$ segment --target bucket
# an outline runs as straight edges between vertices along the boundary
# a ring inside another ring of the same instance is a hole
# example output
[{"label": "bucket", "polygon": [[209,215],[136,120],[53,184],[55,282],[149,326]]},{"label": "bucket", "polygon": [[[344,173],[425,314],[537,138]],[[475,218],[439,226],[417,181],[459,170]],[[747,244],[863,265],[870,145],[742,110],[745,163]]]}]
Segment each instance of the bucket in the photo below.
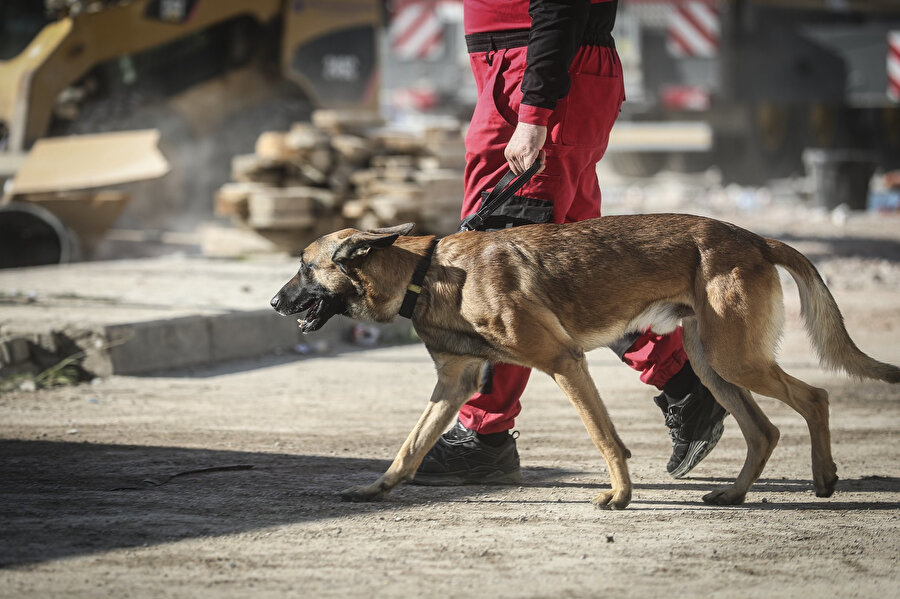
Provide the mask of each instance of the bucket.
[{"label": "bucket", "polygon": [[866,210],[870,181],[876,169],[876,161],[873,155],[865,151],[840,150],[806,149],[803,153],[803,160],[806,170],[814,185],[813,205],[831,210],[843,204],[853,210]]},{"label": "bucket", "polygon": [[11,268],[66,263],[74,260],[77,255],[77,243],[74,237],[56,216],[37,205],[20,202],[14,202],[0,206],[0,268]]}]

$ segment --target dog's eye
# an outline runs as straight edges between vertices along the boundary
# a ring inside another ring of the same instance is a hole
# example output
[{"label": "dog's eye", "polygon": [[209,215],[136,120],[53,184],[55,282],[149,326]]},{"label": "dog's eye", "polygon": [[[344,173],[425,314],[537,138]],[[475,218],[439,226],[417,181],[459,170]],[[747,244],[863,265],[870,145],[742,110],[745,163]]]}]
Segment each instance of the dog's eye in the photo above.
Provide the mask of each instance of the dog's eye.
[{"label": "dog's eye", "polygon": [[304,275],[308,275],[314,267],[314,264],[310,264],[302,260],[298,272]]}]

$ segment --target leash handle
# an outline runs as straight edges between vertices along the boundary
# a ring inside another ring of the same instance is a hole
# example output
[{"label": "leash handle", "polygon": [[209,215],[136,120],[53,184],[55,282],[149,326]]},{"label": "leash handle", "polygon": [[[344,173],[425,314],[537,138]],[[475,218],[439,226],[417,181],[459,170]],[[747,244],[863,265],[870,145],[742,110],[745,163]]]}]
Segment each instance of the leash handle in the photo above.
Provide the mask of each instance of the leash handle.
[{"label": "leash handle", "polygon": [[541,168],[541,162],[538,158],[526,171],[517,177],[511,170],[507,171],[491,192],[482,200],[482,204],[478,211],[463,220],[458,231],[470,231],[480,229],[489,216],[528,182]]}]

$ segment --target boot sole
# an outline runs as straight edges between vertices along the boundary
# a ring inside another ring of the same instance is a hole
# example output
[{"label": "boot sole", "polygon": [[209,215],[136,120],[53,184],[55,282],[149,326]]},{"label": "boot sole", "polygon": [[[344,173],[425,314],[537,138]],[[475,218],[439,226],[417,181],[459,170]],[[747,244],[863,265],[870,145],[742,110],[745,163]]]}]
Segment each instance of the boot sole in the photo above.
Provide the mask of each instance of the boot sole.
[{"label": "boot sole", "polygon": [[672,478],[679,479],[684,477],[712,451],[720,439],[724,431],[724,425],[720,420],[713,428],[711,432],[711,438],[707,441],[695,441],[690,444],[688,451],[684,459],[675,470],[669,473]]}]

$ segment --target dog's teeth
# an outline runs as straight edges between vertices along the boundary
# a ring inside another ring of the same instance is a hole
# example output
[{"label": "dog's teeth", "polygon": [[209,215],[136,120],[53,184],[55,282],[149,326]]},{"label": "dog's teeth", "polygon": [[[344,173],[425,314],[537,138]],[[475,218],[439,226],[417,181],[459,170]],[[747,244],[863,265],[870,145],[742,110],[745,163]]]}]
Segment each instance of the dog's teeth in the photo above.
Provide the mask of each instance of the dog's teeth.
[{"label": "dog's teeth", "polygon": [[296,320],[299,324],[299,327],[302,328],[306,324],[306,320],[301,318],[300,318]]}]

